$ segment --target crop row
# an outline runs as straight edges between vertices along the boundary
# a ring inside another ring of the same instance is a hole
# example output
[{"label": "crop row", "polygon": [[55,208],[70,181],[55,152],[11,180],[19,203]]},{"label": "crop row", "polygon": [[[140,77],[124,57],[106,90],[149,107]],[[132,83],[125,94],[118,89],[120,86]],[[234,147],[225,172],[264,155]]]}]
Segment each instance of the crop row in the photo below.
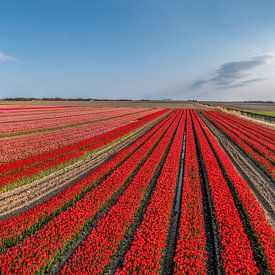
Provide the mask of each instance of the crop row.
[{"label": "crop row", "polygon": [[62,270],[61,274],[83,274],[83,272],[89,272],[90,274],[103,272],[110,266],[120,247],[125,236],[139,217],[143,204],[146,204],[154,187],[157,177],[158,179],[157,170],[161,170],[164,161],[167,154],[178,124],[180,120],[179,116],[173,123],[173,124],[164,137],[144,164],[132,180],[131,184],[127,188],[117,202],[92,230],[88,237],[78,248]]},{"label": "crop row", "polygon": [[247,131],[253,133],[257,136],[273,143],[274,145],[275,143],[274,130],[271,129],[245,120],[234,116],[225,114],[223,113],[218,113],[223,117],[225,117],[230,120],[237,123],[240,127],[244,127]]},{"label": "crop row", "polygon": [[[86,177],[76,183],[55,196],[51,199],[21,214],[0,222],[1,229],[0,244],[3,247],[16,243],[16,240],[20,240],[30,233],[32,233],[42,226],[50,219],[57,215],[83,197],[87,193],[109,176],[125,162],[131,156],[143,146],[145,146],[145,142],[149,144],[160,134],[163,132],[167,124],[175,115],[171,114],[157,125],[155,126],[132,144],[116,154],[113,158],[96,169]],[[13,230],[16,226],[17,230]]]},{"label": "crop row", "polygon": [[[248,224],[247,225],[252,238],[256,239],[256,244],[255,242],[257,256],[260,261],[266,261],[265,272],[275,273],[275,255],[274,251],[275,245],[275,233],[266,218],[264,211],[252,192],[245,180],[241,177],[236,169],[233,165],[228,156],[223,150],[209,130],[208,128],[204,128],[204,132],[206,136],[217,156],[223,168],[229,179],[231,191],[235,196],[235,200],[237,201],[238,208],[244,213],[244,217],[243,221]],[[203,124],[202,120],[198,118],[202,124]]]},{"label": "crop row", "polygon": [[126,253],[122,267],[116,272],[119,274],[127,274],[136,272],[141,274],[161,272],[167,242],[169,234],[169,229],[174,203],[180,164],[181,151],[183,140],[183,136],[185,128],[186,111],[180,123],[178,129],[168,155],[165,160],[164,165],[158,178],[150,201],[145,212],[140,225],[137,230],[130,247],[127,253]]},{"label": "crop row", "polygon": [[214,218],[217,224],[217,231],[220,249],[222,263],[222,267],[226,274],[235,274],[240,273],[253,274],[257,274],[259,271],[254,258],[253,257],[253,251],[237,208],[235,202],[219,164],[207,140],[199,123],[197,116],[193,113],[192,115],[194,124],[194,128],[202,155],[207,176],[207,184],[210,190],[210,199],[212,203],[215,217]]},{"label": "crop row", "polygon": [[72,117],[93,114],[97,113],[98,114],[102,112],[108,112],[113,110],[113,108],[91,108],[87,109],[87,108],[83,109],[77,108],[72,108],[68,109],[68,108],[64,110],[59,110],[54,112],[50,111],[38,112],[27,112],[29,113],[23,112],[25,113],[18,112],[14,113],[6,112],[0,119],[0,123],[14,123],[21,122],[26,121],[24,122],[39,120],[49,120],[57,118],[68,117]]},{"label": "crop row", "polygon": [[[167,256],[170,270],[174,274],[202,274],[218,271],[227,274],[275,274],[275,233],[269,223],[261,206],[250,189],[248,183],[242,178],[214,135],[207,127],[202,117],[195,110],[179,111],[158,110],[147,115],[136,121],[126,124],[102,134],[43,154],[6,164],[1,164],[0,177],[8,181],[13,177],[14,181],[44,171],[61,163],[77,159],[88,152],[101,148],[153,120],[162,118],[159,123],[149,129],[146,133],[82,179],[45,202],[21,214],[0,222],[0,274],[26,274],[59,272],[59,274],[157,274],[166,272]],[[234,118],[221,115],[220,119],[215,112],[203,112],[203,114],[230,137],[230,133],[238,141],[250,148],[257,145],[259,150],[272,150],[272,147],[264,145],[271,130],[265,130],[266,137],[261,141],[258,133],[254,144],[251,131],[245,132],[246,122],[240,122],[240,128]],[[179,213],[175,213],[177,203],[180,203]],[[184,153],[184,163],[181,162],[182,149]],[[175,232],[175,239],[171,238],[171,232]]]},{"label": "crop row", "polygon": [[174,261],[174,274],[202,274],[206,272],[206,267],[205,265],[207,260],[206,245],[206,238],[204,221],[200,173],[199,168],[195,139],[192,125],[190,112],[188,111],[186,131],[186,146],[184,159],[185,163],[184,167],[183,184],[181,202],[181,207],[179,221],[178,237],[176,247]]},{"label": "crop row", "polygon": [[[119,114],[114,116],[107,116],[103,115],[101,120],[100,115],[96,118],[89,120],[85,120],[85,118],[84,117],[82,122],[82,120],[78,120],[74,122],[70,123],[70,121],[66,119],[63,119],[68,121],[63,126],[62,123],[62,119],[58,122],[62,124],[60,125],[57,123],[56,125],[54,119],[52,122],[54,124],[53,127],[44,127],[42,122],[42,127],[38,128],[33,128],[32,130],[32,125],[30,125],[29,129],[27,128],[23,131],[24,125],[32,124],[32,122],[27,123],[29,122],[18,123],[23,126],[22,127],[22,131],[13,131],[9,132],[9,131],[5,132],[5,131],[1,133],[0,138],[6,138],[23,136],[30,135],[35,135],[41,133],[50,133],[56,131],[61,131],[65,129],[68,129],[75,128],[83,126],[87,126],[99,123],[106,121],[113,120],[120,118],[127,117],[131,117],[132,115],[136,115],[141,114],[146,115],[146,111],[132,111],[133,112],[123,114]],[[5,128],[9,128],[8,124],[3,124],[4,129]],[[155,110],[151,111],[147,111],[149,113],[155,112],[153,111]],[[39,125],[39,122],[35,122],[33,123]],[[45,119],[44,124],[47,124],[47,121]]]},{"label": "crop row", "polygon": [[148,117],[142,113],[138,113],[118,118],[112,120],[108,120],[96,123],[89,125],[80,126],[47,133],[40,133],[32,135],[26,136],[14,137],[0,140],[0,162],[4,163],[13,162],[16,160],[23,159],[61,148],[62,147],[74,144],[78,142],[92,138],[98,135],[103,134],[115,129],[129,124],[130,123]]},{"label": "crop row", "polygon": [[3,105],[1,104],[0,112],[20,111],[38,110],[45,110],[58,109],[71,108],[71,106],[40,106],[26,105],[22,106],[21,104],[16,104],[12,105],[4,104]]},{"label": "crop row", "polygon": [[267,157],[271,159],[274,158],[275,146],[271,140],[266,141],[263,137],[265,137],[261,134],[257,134],[257,132],[252,128],[251,130],[241,126],[238,122],[232,121],[229,116],[230,115],[221,115],[214,112],[209,112],[208,114],[215,119],[222,123],[225,127],[230,129],[239,136],[247,143],[251,145],[254,149],[258,151]]},{"label": "crop row", "polygon": [[134,113],[142,112],[146,115],[152,113],[152,111],[144,110],[138,110],[134,109],[130,110],[128,109],[122,110],[112,110],[108,112],[93,113],[91,114],[78,116],[74,117],[74,116],[65,117],[49,119],[36,120],[32,121],[26,121],[0,124],[0,136],[6,136],[12,133],[17,134],[28,133],[32,133],[38,130],[48,130],[55,129],[67,126],[77,125],[81,124],[81,125],[109,119],[114,119],[126,115],[130,115]]},{"label": "crop row", "polygon": [[275,144],[271,139],[267,139],[262,133],[257,133],[256,129],[244,127],[237,121],[233,121],[229,115],[224,115],[216,116],[219,114],[213,113],[212,112],[209,114],[216,118],[221,120],[221,121],[226,123],[226,126],[230,126],[236,133],[240,133],[245,140],[245,141],[249,142],[253,145],[251,146],[256,146],[256,150],[257,149],[264,154],[269,155],[270,155],[275,152]]},{"label": "crop row", "polygon": [[[132,155],[117,169],[109,176],[73,205],[65,210],[39,230],[27,238],[22,242],[6,250],[4,254],[0,256],[0,261],[3,273],[8,272],[22,273],[40,271],[48,268],[53,262],[59,258],[67,247],[69,243],[76,239],[95,218],[101,212],[113,202],[116,196],[123,192],[131,182],[133,177],[151,154],[162,138],[168,128],[166,125],[166,130],[158,132],[151,138]],[[169,132],[172,131],[170,127]]]},{"label": "crop row", "polygon": [[[0,107],[0,113],[9,119],[10,117],[20,118],[20,116],[23,120],[25,116],[27,117],[32,116],[49,114],[49,116],[59,114],[65,114],[68,112],[77,112],[86,110],[87,111],[87,107],[73,106],[63,106],[67,108],[49,109],[44,109],[30,110],[26,109],[16,110],[3,111],[2,107],[1,109]],[[90,107],[92,108],[88,108],[90,110],[95,110],[100,108]]]},{"label": "crop row", "polygon": [[220,129],[234,142],[245,152],[261,167],[262,167],[271,178],[275,179],[275,164],[274,166],[275,157],[273,152],[268,150],[255,141],[251,138],[249,138],[243,134],[239,131],[233,128],[228,126],[227,124],[216,117],[211,116],[209,113],[204,113],[208,119],[212,122]]},{"label": "crop row", "polygon": [[79,158],[82,157],[95,150],[103,147],[126,135],[163,114],[163,112],[159,112],[147,116],[140,120],[118,128],[104,134],[70,145],[54,151],[38,155],[27,159],[21,160],[11,163],[0,165],[2,177],[1,175],[0,187],[6,187],[2,190],[9,190],[14,187],[22,185],[29,182],[31,180],[30,176],[35,176],[36,179],[40,172],[43,176],[48,170],[71,161],[75,161]]}]

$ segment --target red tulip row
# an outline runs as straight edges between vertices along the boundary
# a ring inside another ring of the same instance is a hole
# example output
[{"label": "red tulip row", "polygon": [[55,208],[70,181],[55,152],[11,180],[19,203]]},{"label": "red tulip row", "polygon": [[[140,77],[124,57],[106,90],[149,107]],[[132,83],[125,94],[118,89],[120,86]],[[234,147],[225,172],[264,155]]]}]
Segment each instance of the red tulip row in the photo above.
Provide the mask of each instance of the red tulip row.
[{"label": "red tulip row", "polygon": [[73,160],[83,155],[88,152],[104,146],[109,143],[113,142],[114,140],[118,139],[151,121],[164,113],[165,112],[159,112],[148,116],[143,119],[129,124],[106,133],[87,140],[84,140],[78,143],[68,146],[62,148],[51,152],[46,153],[23,160],[21,160],[8,164],[4,164],[0,166],[2,173],[0,184],[0,188],[4,186],[15,182],[20,180],[20,179],[32,176],[44,171],[65,163],[71,160]]},{"label": "red tulip row", "polygon": [[[79,141],[72,144],[68,145],[62,143],[58,149],[54,150],[41,154],[37,154],[32,157],[26,159],[14,161],[9,163],[0,163],[0,174],[6,174],[9,172],[20,169],[23,167],[30,165],[35,161],[42,161],[48,158],[54,157],[55,153],[62,154],[60,153],[65,152],[81,148],[95,142],[100,138],[104,138],[106,136],[111,135],[116,132],[135,126],[138,127],[168,112],[166,110],[162,110],[157,112],[144,116],[140,119],[136,121],[131,122],[126,125],[120,126],[120,128],[115,128],[105,133],[97,133],[100,134],[90,138],[86,139],[82,139]],[[101,125],[97,125],[97,127],[99,126]]]},{"label": "red tulip row", "polygon": [[102,218],[91,232],[86,240],[80,245],[61,271],[61,274],[84,274],[85,272],[91,274],[100,274],[111,264],[115,257],[118,249],[121,243],[135,219],[139,219],[139,211],[146,200],[150,191],[150,186],[152,189],[152,180],[154,180],[156,171],[158,167],[163,160],[163,158],[169,149],[169,145],[180,119],[178,118],[155,149],[151,156],[147,160],[133,179],[131,183],[116,203],[103,218]]},{"label": "red tulip row", "polygon": [[216,114],[210,112],[209,115],[211,117],[215,120],[220,122],[226,129],[230,130],[237,135],[245,142],[258,152],[272,161],[275,162],[275,156],[274,154],[275,150],[275,146],[270,143],[271,142],[266,142],[261,138],[257,138],[254,133],[249,134],[247,129],[243,129],[240,125],[235,122],[230,122],[230,120],[223,116],[219,116]]},{"label": "red tulip row", "polygon": [[183,141],[183,135],[185,126],[186,112],[185,112],[184,117],[181,121],[168,155],[166,159],[160,175],[158,179],[150,201],[147,208],[140,225],[137,230],[130,248],[125,256],[122,268],[116,274],[127,274],[135,272],[143,274],[150,273],[157,273],[161,271],[162,267],[162,262],[165,251],[169,230],[170,221],[173,209],[179,171],[180,165],[181,150]]},{"label": "red tulip row", "polygon": [[221,115],[225,117],[231,121],[236,123],[248,131],[256,136],[257,136],[266,140],[274,145],[275,143],[274,130],[271,129],[263,126],[261,126],[252,122],[247,121],[243,119],[230,115],[219,112],[212,112],[210,113],[215,113]]},{"label": "red tulip row", "polygon": [[243,126],[237,121],[232,121],[232,120],[229,115],[221,114],[221,115],[214,112],[210,112],[209,115],[215,118],[220,121],[225,123],[226,126],[230,127],[230,129],[234,129],[236,133],[240,132],[245,139],[245,141],[250,143],[258,147],[255,149],[258,149],[264,154],[270,155],[275,152],[275,143],[274,143],[270,140],[265,140],[263,135],[261,134],[263,133],[257,133],[252,127],[248,128]]},{"label": "red tulip row", "polygon": [[[247,214],[249,221],[256,236],[263,252],[264,256],[267,260],[268,267],[271,274],[275,274],[275,233],[266,218],[265,213],[246,182],[238,173],[227,155],[219,145],[214,137],[207,128],[203,128],[205,133],[219,157],[220,160],[233,185],[234,190],[236,191],[240,199],[242,205],[244,209]],[[203,122],[199,119],[201,123]]]},{"label": "red tulip row", "polygon": [[249,239],[245,232],[245,229],[236,207],[231,193],[218,162],[204,134],[196,116],[192,114],[194,121],[194,126],[197,136],[200,149],[201,150],[206,171],[208,183],[211,191],[211,198],[213,203],[214,211],[217,223],[218,233],[220,237],[221,255],[224,270],[226,274],[258,274],[259,270],[253,257],[253,253]]},{"label": "red tulip row", "polygon": [[[0,139],[0,163],[6,163],[10,162],[14,163],[15,160],[23,159],[42,154],[43,153],[58,149],[62,147],[74,144],[83,141],[111,131],[117,128],[125,126],[148,116],[142,112],[116,118],[86,125],[67,128],[51,132],[37,133],[31,135]],[[164,110],[154,110],[154,113],[147,115],[149,116]]]},{"label": "red tulip row", "polygon": [[149,138],[154,140],[162,134],[171,121],[175,114],[171,114],[166,118],[155,126],[132,144],[121,151],[117,154],[109,161],[99,167],[86,177],[55,196],[51,199],[29,210],[11,218],[0,222],[1,231],[0,232],[0,245],[15,243],[18,238],[20,239],[26,235],[35,231],[48,219],[62,211],[68,204],[68,206],[73,204],[83,196],[92,188],[105,177],[106,174],[116,169],[140,147],[146,142],[150,142]]},{"label": "red tulip row", "polygon": [[206,274],[205,263],[207,259],[206,246],[206,237],[204,229],[204,222],[200,176],[198,160],[194,135],[190,114],[189,112],[187,119],[186,134],[185,164],[184,168],[183,185],[179,226],[178,236],[174,261],[174,274]]},{"label": "red tulip row", "polygon": [[[261,167],[271,176],[271,178],[275,179],[275,168],[273,163],[262,154],[259,153],[259,149],[255,150],[256,147],[257,149],[257,144],[250,142],[252,141],[246,141],[246,138],[239,132],[234,131],[231,127],[231,129],[225,126],[225,124],[215,118],[214,118],[207,113],[206,116],[220,129],[234,142],[245,152]],[[269,155],[266,156],[269,158],[274,161],[274,155],[273,153]]]},{"label": "red tulip row", "polygon": [[116,170],[99,185],[94,188],[72,206],[62,212],[55,218],[47,223],[44,227],[25,239],[20,243],[11,248],[6,250],[4,254],[0,255],[0,266],[3,274],[12,273],[18,273],[25,274],[34,273],[39,271],[44,272],[46,267],[52,264],[57,258],[62,256],[62,254],[67,247],[69,243],[73,241],[93,220],[96,215],[105,209],[112,202],[116,195],[128,186],[130,180],[157,145],[159,139],[165,135],[158,132],[154,138],[149,140],[142,146]]}]

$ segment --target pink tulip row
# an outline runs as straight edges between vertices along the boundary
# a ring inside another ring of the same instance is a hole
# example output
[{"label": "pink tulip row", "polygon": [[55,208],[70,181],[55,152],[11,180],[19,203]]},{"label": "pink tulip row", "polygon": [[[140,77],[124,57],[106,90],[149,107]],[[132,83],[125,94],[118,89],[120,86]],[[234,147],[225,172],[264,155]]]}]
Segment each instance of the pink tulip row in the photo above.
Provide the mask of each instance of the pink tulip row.
[{"label": "pink tulip row", "polygon": [[[63,147],[57,150],[34,156],[26,159],[15,161],[11,163],[1,164],[0,167],[0,188],[3,187],[5,191],[13,188],[18,184],[27,184],[26,179],[33,176],[40,177],[40,173],[42,177],[46,174],[44,172],[50,169],[58,169],[59,164],[63,166],[69,162],[76,161],[85,154],[90,153],[97,149],[101,148],[115,141],[117,141],[124,136],[154,120],[165,114],[168,110],[163,110],[146,116],[139,120],[115,129],[104,134],[95,136],[94,138],[86,139],[68,146]],[[21,179],[23,182],[19,183]]]},{"label": "pink tulip row", "polygon": [[99,167],[85,178],[76,183],[55,196],[51,199],[29,210],[11,218],[0,222],[1,231],[0,232],[0,246],[4,244],[4,239],[11,239],[15,240],[19,235],[23,234],[32,227],[35,227],[39,223],[41,223],[55,213],[55,211],[59,210],[67,204],[72,202],[77,197],[86,192],[87,188],[92,186],[113,168],[121,165],[122,163],[151,137],[151,140],[156,139],[158,132],[162,134],[169,121],[174,117],[174,113],[164,119],[132,144],[115,155],[111,160]]},{"label": "pink tulip row", "polygon": [[22,133],[26,133],[35,131],[40,130],[44,130],[61,127],[84,123],[95,122],[99,120],[113,119],[113,118],[125,115],[129,115],[133,113],[142,112],[147,113],[142,110],[132,109],[131,111],[127,110],[118,110],[114,109],[111,111],[107,112],[94,113],[86,115],[78,116],[65,117],[50,119],[44,119],[40,120],[28,121],[9,123],[0,124],[0,136],[7,136],[8,134],[15,133],[17,134]]},{"label": "pink tulip row", "polygon": [[20,111],[31,110],[43,110],[60,109],[69,108],[73,106],[36,106],[32,105],[12,104],[1,104],[0,107],[0,112]]},{"label": "pink tulip row", "polygon": [[113,110],[113,108],[88,108],[84,109],[74,108],[66,108],[65,110],[51,111],[29,112],[10,113],[8,112],[2,113],[1,117],[0,118],[0,123],[8,123],[26,121],[31,121],[47,119],[51,119],[64,117],[73,116],[78,116],[95,113],[107,112]]},{"label": "pink tulip row", "polygon": [[[126,184],[127,180],[141,163],[144,158],[146,158],[151,149],[162,136],[170,124],[171,126],[171,120],[169,120],[162,129],[155,134],[128,159],[99,185],[95,187],[72,206],[65,210],[39,230],[16,245],[11,248],[6,250],[4,254],[0,255],[0,266],[3,273],[6,274],[12,273],[31,274],[43,270],[64,248],[66,244],[78,236],[85,227],[95,216],[98,212],[106,207],[106,203],[111,201],[120,189],[121,191]],[[147,166],[145,171],[147,171]]]},{"label": "pink tulip row", "polygon": [[143,117],[151,113],[157,112],[159,110],[150,111],[133,114],[100,122],[82,126],[78,126],[71,128],[59,130],[52,132],[35,134],[26,136],[14,137],[0,140],[0,163],[10,162],[16,160],[25,158],[43,153],[49,151],[53,150],[78,142],[85,139],[91,138],[96,136],[110,131],[116,128],[126,125]]}]

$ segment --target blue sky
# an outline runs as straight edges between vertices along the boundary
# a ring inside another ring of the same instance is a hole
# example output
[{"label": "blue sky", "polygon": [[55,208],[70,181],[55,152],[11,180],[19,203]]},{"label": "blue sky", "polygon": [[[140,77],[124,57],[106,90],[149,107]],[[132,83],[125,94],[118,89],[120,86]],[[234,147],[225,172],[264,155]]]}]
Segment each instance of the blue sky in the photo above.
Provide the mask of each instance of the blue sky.
[{"label": "blue sky", "polygon": [[178,99],[247,100],[252,99],[275,100],[275,82],[274,78],[275,68],[275,1],[271,0],[260,1],[256,0],[184,0],[178,1],[146,0],[102,0],[98,1],[46,0],[1,0],[0,6],[0,97],[19,96],[54,97],[131,98],[135,99],[146,98],[152,99],[171,98]]}]

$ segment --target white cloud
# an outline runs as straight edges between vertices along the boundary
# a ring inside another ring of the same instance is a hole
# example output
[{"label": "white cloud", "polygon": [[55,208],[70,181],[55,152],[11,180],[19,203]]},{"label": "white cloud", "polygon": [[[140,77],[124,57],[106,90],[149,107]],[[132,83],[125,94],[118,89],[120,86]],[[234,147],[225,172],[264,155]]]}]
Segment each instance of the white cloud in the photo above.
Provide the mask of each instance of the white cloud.
[{"label": "white cloud", "polygon": [[17,60],[15,57],[7,55],[1,52],[0,53],[0,62],[10,61],[14,61]]}]

